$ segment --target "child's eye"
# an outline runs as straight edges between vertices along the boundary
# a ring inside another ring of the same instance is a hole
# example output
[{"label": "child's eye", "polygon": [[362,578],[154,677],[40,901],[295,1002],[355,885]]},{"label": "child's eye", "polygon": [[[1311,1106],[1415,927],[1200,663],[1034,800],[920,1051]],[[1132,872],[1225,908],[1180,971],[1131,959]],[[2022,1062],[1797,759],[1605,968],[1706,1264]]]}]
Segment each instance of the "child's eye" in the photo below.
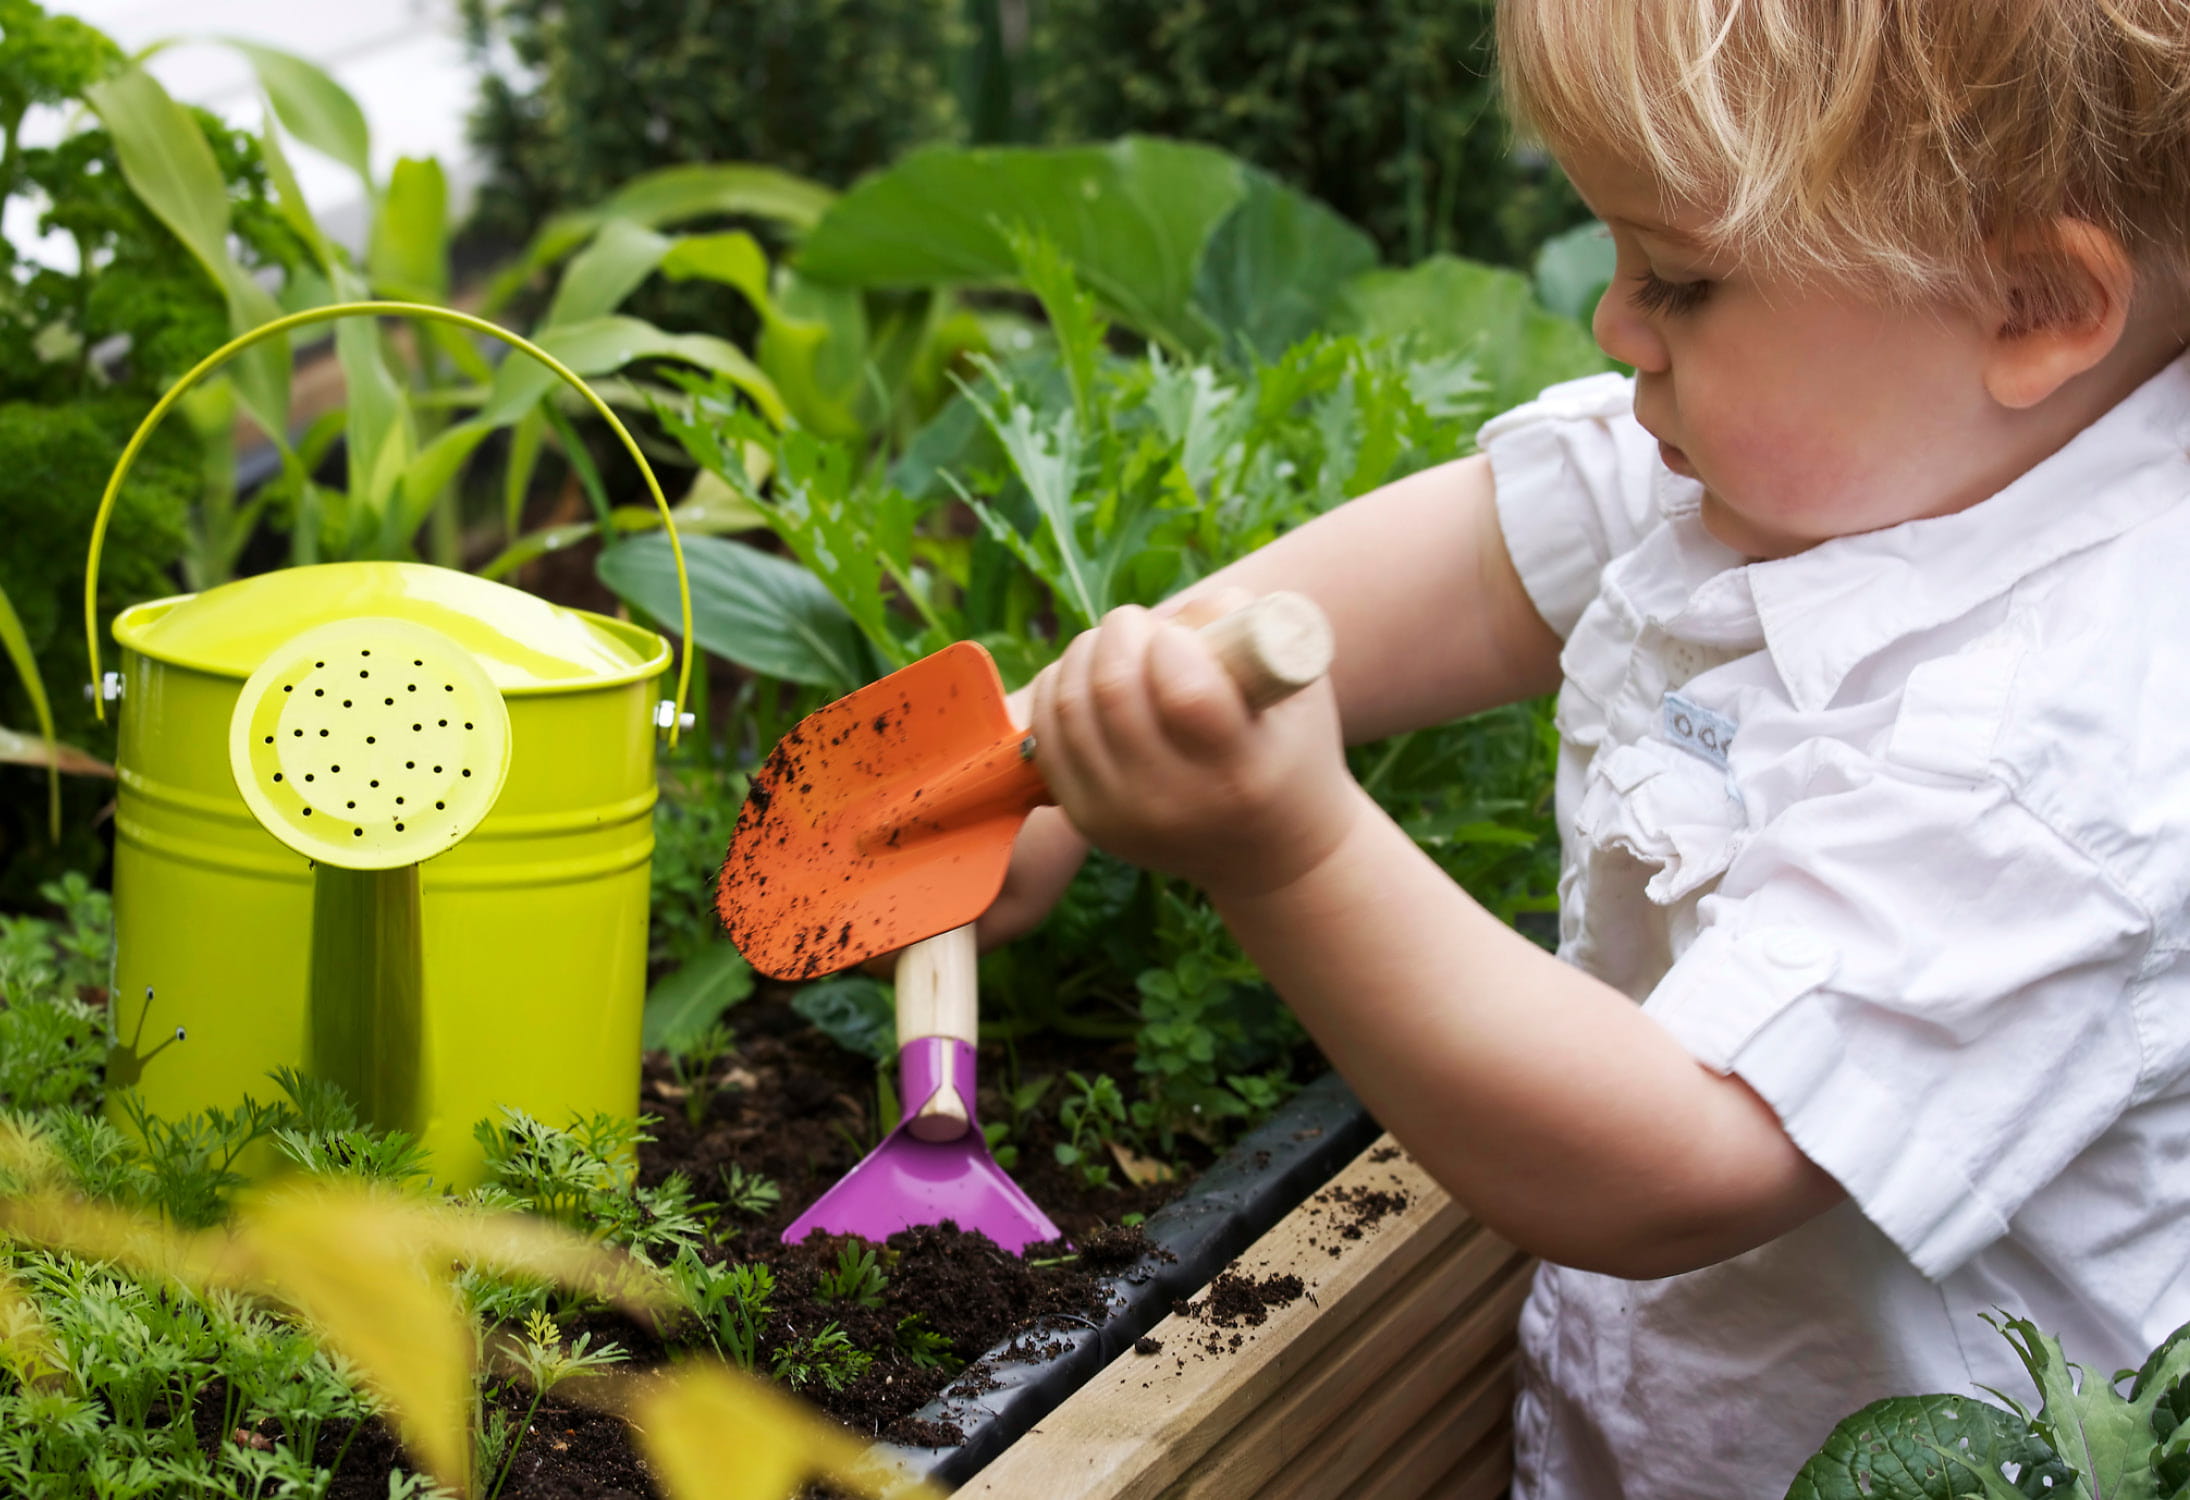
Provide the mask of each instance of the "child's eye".
[{"label": "child's eye", "polygon": [[1705,302],[1713,286],[1709,280],[1669,281],[1646,268],[1637,274],[1634,290],[1630,294],[1631,305],[1646,313],[1678,316],[1693,312]]}]

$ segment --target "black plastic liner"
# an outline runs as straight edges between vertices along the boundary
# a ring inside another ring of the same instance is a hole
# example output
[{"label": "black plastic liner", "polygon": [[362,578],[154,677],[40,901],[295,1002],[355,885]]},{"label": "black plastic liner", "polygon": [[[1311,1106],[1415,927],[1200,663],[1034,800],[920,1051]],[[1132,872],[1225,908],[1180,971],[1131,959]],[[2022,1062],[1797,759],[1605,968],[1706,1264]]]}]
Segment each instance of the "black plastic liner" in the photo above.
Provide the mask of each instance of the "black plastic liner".
[{"label": "black plastic liner", "polygon": [[1192,1296],[1247,1247],[1340,1171],[1378,1135],[1381,1129],[1334,1071],[1308,1086],[1198,1178],[1184,1196],[1153,1215],[1142,1227],[1147,1238],[1176,1259],[1152,1255],[1105,1282],[1113,1311],[1100,1328],[1048,1318],[1040,1325],[1040,1342],[1058,1352],[1034,1361],[1012,1349],[1030,1337],[1024,1332],[992,1349],[977,1364],[997,1388],[972,1396],[946,1392],[914,1415],[916,1420],[953,1423],[965,1434],[962,1445],[932,1448],[877,1444],[872,1454],[906,1474],[954,1486],[964,1483],[1168,1314],[1175,1301]]}]

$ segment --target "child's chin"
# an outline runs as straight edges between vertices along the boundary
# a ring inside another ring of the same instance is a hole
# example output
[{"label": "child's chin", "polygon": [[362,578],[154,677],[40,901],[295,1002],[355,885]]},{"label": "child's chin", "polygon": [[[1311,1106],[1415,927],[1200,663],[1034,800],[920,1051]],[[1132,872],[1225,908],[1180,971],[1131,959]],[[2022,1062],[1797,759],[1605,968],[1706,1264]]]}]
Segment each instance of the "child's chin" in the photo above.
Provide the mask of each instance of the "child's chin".
[{"label": "child's chin", "polygon": [[1824,538],[1793,535],[1735,511],[1714,491],[1707,488],[1703,496],[1699,517],[1707,533],[1722,544],[1752,560],[1766,560],[1794,555],[1818,544]]}]

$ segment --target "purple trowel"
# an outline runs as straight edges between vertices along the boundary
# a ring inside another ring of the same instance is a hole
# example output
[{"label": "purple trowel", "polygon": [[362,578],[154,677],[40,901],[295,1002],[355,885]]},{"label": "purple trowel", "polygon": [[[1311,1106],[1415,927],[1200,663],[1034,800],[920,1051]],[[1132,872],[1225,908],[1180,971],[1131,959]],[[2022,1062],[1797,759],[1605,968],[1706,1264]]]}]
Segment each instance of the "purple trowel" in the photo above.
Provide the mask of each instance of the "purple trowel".
[{"label": "purple trowel", "polygon": [[1014,1255],[1031,1243],[1060,1238],[1060,1231],[994,1161],[973,1112],[978,956],[970,923],[913,944],[900,952],[896,970],[901,1120],[881,1144],[784,1230],[783,1240],[795,1244],[817,1229],[879,1241],[906,1227],[952,1221],[965,1231],[978,1231]]}]

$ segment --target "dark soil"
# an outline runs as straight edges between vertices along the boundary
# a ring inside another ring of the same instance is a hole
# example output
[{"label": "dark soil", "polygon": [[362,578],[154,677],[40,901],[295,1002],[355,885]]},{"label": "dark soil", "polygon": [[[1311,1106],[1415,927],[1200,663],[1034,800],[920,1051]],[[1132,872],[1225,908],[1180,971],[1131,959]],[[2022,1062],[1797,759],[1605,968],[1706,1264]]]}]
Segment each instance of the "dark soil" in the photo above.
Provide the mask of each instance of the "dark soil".
[{"label": "dark soil", "polygon": [[[717,1237],[706,1258],[767,1262],[777,1278],[766,1348],[813,1335],[832,1322],[875,1359],[865,1374],[836,1391],[814,1383],[798,1394],[858,1433],[918,1446],[947,1446],[963,1440],[955,1425],[911,1417],[948,1386],[967,1394],[989,1382],[984,1352],[1011,1339],[1007,1358],[1041,1359],[1053,1350],[1059,1330],[1104,1319],[1103,1278],[1126,1272],[1153,1249],[1125,1217],[1150,1213],[1179,1194],[1183,1183],[1131,1186],[1115,1168],[1110,1188],[1091,1188],[1054,1162],[1051,1117],[1026,1122],[1012,1175],[1065,1231],[1067,1241],[1029,1248],[1023,1259],[952,1225],[916,1228],[891,1237],[880,1258],[888,1280],[875,1307],[818,1298],[817,1285],[850,1240],[817,1234],[799,1247],[782,1244],[780,1230],[864,1155],[880,1133],[875,1067],[834,1044],[791,1010],[782,992],[768,988],[732,1013],[738,1048],[718,1066],[696,1125],[685,1113],[691,1098],[658,1055],[648,1057],[640,1101],[656,1140],[640,1149],[639,1177],[646,1186],[683,1172],[702,1201],[722,1200],[724,1170],[733,1165],[773,1180],[781,1197],[763,1213],[717,1210]],[[520,1500],[659,1500],[644,1464],[619,1418],[549,1399],[520,1443],[503,1495]],[[709,1347],[692,1327],[648,1330],[613,1312],[564,1321],[564,1333],[619,1343],[634,1356],[628,1370],[663,1363],[672,1348]],[[401,1455],[391,1435],[376,1421],[356,1434],[330,1492],[331,1500],[379,1500]],[[1018,1045],[1019,1076],[1105,1069],[1128,1076],[1132,1054],[1038,1037]],[[921,1365],[904,1354],[898,1336],[902,1321],[916,1316],[947,1345],[945,1368]],[[1008,1075],[1002,1048],[981,1049],[978,1115],[997,1117]],[[522,1417],[530,1395],[514,1388],[497,1399],[513,1423]],[[319,1461],[331,1465],[346,1434],[337,1425],[321,1442]]]}]

